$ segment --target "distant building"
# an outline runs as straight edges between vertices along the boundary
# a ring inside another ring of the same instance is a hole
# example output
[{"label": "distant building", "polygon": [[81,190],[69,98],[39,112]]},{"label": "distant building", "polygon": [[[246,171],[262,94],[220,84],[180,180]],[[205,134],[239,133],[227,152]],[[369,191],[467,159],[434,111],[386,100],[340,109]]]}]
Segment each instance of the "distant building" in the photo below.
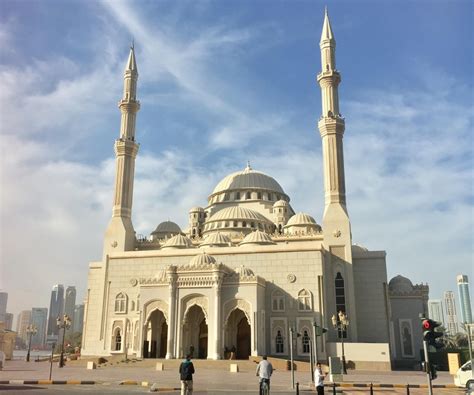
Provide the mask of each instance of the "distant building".
[{"label": "distant building", "polygon": [[83,331],[84,308],[84,304],[80,304],[75,306],[74,314],[73,327],[73,332],[76,333],[82,333]]},{"label": "distant building", "polygon": [[472,314],[470,298],[468,276],[466,275],[458,275],[457,278],[458,290],[460,303],[461,321],[463,323],[472,323]]},{"label": "distant building", "polygon": [[456,310],[454,293],[451,291],[446,291],[444,294],[444,298],[446,313],[446,329],[449,334],[453,335],[459,332],[458,320]]},{"label": "distant building", "polygon": [[59,333],[59,329],[57,325],[57,317],[64,315],[64,287],[62,284],[58,284],[53,286],[50,303],[48,323],[47,332],[47,342],[49,343],[56,342],[58,338]]},{"label": "distant building", "polygon": [[17,324],[16,328],[17,336],[21,338],[24,342],[28,342],[27,328],[31,321],[31,310],[25,310],[20,312],[17,319]]},{"label": "distant building", "polygon": [[428,303],[428,317],[433,320],[439,322],[440,322],[444,325],[445,325],[445,321],[444,317],[442,301],[439,299],[435,299],[437,300],[429,300]]},{"label": "distant building", "polygon": [[5,316],[7,309],[8,293],[4,292],[0,292],[0,322],[5,322]]},{"label": "distant building", "polygon": [[428,285],[420,284],[413,285],[409,279],[399,275],[390,280],[388,287],[388,293],[391,311],[390,327],[391,355],[394,367],[407,368],[412,368],[419,365],[420,359],[420,352],[423,348],[422,339],[422,327],[420,319],[420,314],[425,317],[428,313],[428,301],[429,289]]},{"label": "distant building", "polygon": [[66,288],[65,295],[64,310],[64,314],[68,315],[71,320],[71,321],[73,325],[75,308],[76,296],[76,290],[75,286],[69,286]]},{"label": "distant building", "polygon": [[5,329],[10,330],[11,332],[13,325],[13,314],[11,313],[5,313],[5,321],[4,319],[5,325]]},{"label": "distant building", "polygon": [[0,349],[5,355],[6,360],[11,360],[13,355],[13,351],[15,343],[16,336],[16,332],[10,330],[5,327],[5,322],[0,322]]},{"label": "distant building", "polygon": [[34,348],[43,348],[46,343],[46,335],[48,308],[33,308],[31,314],[31,323],[37,328],[37,332],[32,338],[32,342],[31,346]]}]

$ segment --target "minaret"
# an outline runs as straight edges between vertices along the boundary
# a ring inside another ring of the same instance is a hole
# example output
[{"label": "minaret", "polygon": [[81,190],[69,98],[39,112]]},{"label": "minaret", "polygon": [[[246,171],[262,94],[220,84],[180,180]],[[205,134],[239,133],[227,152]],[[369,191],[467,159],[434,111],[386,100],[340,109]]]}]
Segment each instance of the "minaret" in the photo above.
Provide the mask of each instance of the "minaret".
[{"label": "minaret", "polygon": [[116,168],[114,202],[111,220],[105,234],[104,249],[104,253],[134,250],[135,245],[135,234],[131,219],[134,179],[135,160],[139,147],[135,140],[135,134],[136,114],[140,108],[140,103],[136,98],[138,74],[134,50],[134,46],[132,45],[124,73],[124,82],[123,97],[118,103],[121,113],[121,118],[120,137],[115,142]]},{"label": "minaret", "polygon": [[326,8],[320,43],[322,70],[317,76],[317,80],[321,88],[322,98],[322,115],[318,123],[322,141],[324,172],[325,206],[322,223],[324,238],[324,248],[328,253],[325,259],[326,263],[324,272],[326,288],[327,316],[331,316],[338,313],[334,286],[336,277],[340,274],[344,280],[345,296],[345,312],[354,324],[348,327],[348,341],[357,341],[357,333],[353,270],[351,230],[350,222],[346,206],[343,148],[343,136],[345,128],[345,122],[340,113],[339,108],[338,86],[342,79],[336,68],[336,59],[335,55],[336,43],[329,19],[328,13]]},{"label": "minaret", "polygon": [[317,80],[321,88],[322,98],[322,115],[318,123],[318,127],[321,135],[322,141],[324,168],[325,208],[323,218],[323,228],[327,231],[336,234],[344,232],[350,232],[350,227],[346,204],[343,147],[343,136],[345,128],[345,122],[339,111],[338,86],[342,79],[336,68],[335,53],[336,43],[326,8],[320,44],[321,52],[322,71],[317,75]]}]

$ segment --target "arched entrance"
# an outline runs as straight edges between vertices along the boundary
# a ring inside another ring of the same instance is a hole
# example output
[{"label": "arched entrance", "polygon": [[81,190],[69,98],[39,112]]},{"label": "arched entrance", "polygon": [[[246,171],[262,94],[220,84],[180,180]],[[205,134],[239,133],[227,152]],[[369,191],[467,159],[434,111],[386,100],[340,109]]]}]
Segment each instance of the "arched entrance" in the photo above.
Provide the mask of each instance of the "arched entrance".
[{"label": "arched entrance", "polygon": [[235,349],[236,359],[248,359],[251,354],[251,327],[245,314],[242,310],[237,308],[230,314],[226,323],[225,346],[230,350]]},{"label": "arched entrance", "polygon": [[183,333],[183,340],[182,342],[184,355],[190,354],[195,358],[206,359],[208,354],[208,327],[204,313],[202,308],[197,305],[193,305],[186,313],[184,318]]},{"label": "arched entrance", "polygon": [[168,326],[163,312],[159,310],[156,310],[151,313],[149,318],[145,325],[145,329],[143,347],[143,358],[165,358],[167,349],[167,344]]}]

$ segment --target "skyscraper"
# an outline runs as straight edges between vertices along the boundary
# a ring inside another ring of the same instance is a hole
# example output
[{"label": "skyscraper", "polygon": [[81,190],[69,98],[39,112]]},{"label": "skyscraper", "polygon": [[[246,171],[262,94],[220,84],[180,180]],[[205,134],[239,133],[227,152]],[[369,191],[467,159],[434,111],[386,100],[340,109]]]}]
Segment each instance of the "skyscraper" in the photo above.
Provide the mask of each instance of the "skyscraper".
[{"label": "skyscraper", "polygon": [[75,306],[74,316],[73,325],[73,332],[76,333],[82,333],[83,329],[84,308],[84,304],[80,304]]},{"label": "skyscraper", "polygon": [[32,308],[31,317],[31,322],[37,329],[37,333],[32,337],[32,341],[31,346],[35,348],[41,348],[45,345],[46,341],[47,316],[48,312],[48,308]]},{"label": "skyscraper", "polygon": [[13,314],[11,313],[5,313],[5,329],[10,330],[12,330],[13,322]]},{"label": "skyscraper", "polygon": [[17,319],[17,323],[16,330],[18,337],[20,337],[24,342],[28,341],[27,337],[28,337],[26,330],[31,321],[31,310],[25,310],[20,312]]},{"label": "skyscraper", "polygon": [[62,316],[64,313],[64,287],[62,284],[58,284],[53,287],[51,297],[49,312],[48,324],[47,333],[47,342],[56,342],[58,338],[59,333],[59,329],[57,326],[56,320],[58,316]]},{"label": "skyscraper", "polygon": [[458,290],[460,303],[461,321],[463,323],[472,323],[472,314],[470,298],[468,276],[466,275],[458,275],[457,278]]},{"label": "skyscraper", "polygon": [[453,335],[459,332],[458,321],[456,311],[454,292],[452,291],[446,291],[444,294],[444,299],[446,311],[446,328],[449,334]]},{"label": "skyscraper", "polygon": [[7,306],[8,297],[8,293],[4,292],[0,292],[0,322],[5,322],[5,317]]},{"label": "skyscraper", "polygon": [[76,296],[76,290],[75,286],[68,286],[66,289],[65,295],[64,310],[64,314],[68,315],[71,320],[73,325],[75,308]]},{"label": "skyscraper", "polygon": [[444,326],[445,325],[445,321],[444,317],[442,301],[438,299],[434,300],[429,300],[428,304],[429,318],[435,321],[441,322]]}]

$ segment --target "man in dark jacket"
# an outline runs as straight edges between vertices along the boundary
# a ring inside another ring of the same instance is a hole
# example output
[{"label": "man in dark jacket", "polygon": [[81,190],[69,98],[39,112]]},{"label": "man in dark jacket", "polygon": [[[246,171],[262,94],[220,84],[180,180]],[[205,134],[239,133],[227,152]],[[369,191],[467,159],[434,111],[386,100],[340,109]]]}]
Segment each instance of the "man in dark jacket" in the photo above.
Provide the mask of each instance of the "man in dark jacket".
[{"label": "man in dark jacket", "polygon": [[193,364],[191,361],[191,355],[187,355],[185,360],[181,363],[179,369],[181,384],[181,395],[192,395],[193,389],[193,380],[192,376],[195,372]]}]

